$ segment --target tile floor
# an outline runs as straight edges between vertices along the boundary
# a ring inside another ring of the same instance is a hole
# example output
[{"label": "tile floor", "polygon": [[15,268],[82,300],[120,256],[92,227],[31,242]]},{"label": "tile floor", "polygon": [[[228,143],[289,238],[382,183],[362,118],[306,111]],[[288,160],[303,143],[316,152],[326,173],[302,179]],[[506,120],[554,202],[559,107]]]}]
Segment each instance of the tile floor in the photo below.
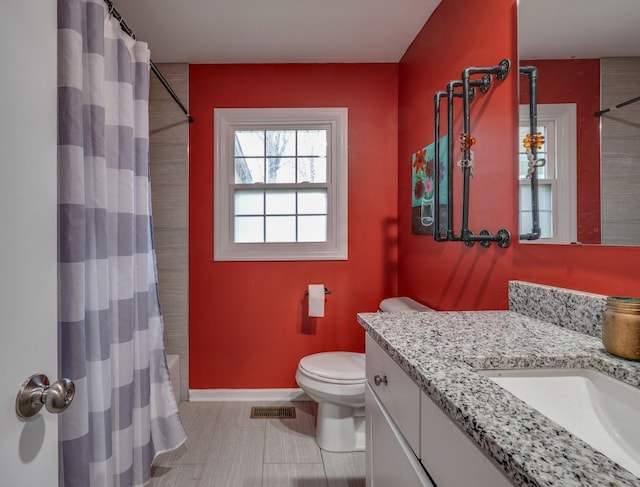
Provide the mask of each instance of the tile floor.
[{"label": "tile floor", "polygon": [[[315,441],[315,424],[316,402],[272,403],[243,402],[182,402],[179,407],[184,426],[188,434],[188,439],[178,450],[159,455],[153,465],[151,487],[365,487],[365,461],[364,452],[344,453],[333,453],[320,450]],[[251,406],[274,406],[294,405],[296,409],[296,419],[250,419]]]}]

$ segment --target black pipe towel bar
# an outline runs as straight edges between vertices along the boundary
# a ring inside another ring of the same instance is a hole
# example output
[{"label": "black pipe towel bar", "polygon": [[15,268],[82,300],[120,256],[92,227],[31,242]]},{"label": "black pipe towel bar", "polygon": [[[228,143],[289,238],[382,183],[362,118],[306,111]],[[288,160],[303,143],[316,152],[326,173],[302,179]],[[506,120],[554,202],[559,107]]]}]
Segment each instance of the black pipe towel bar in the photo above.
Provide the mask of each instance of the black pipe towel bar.
[{"label": "black pipe towel bar", "polygon": [[461,136],[461,149],[463,153],[462,163],[463,171],[462,226],[460,235],[467,246],[471,246],[478,240],[483,247],[488,247],[493,241],[497,242],[498,246],[504,248],[510,246],[511,236],[507,229],[500,229],[494,236],[486,230],[481,231],[479,235],[475,235],[470,230],[468,224],[470,179],[473,166],[473,159],[471,155],[471,146],[475,143],[475,139],[470,135],[470,76],[480,74],[494,75],[499,82],[506,78],[510,70],[510,63],[509,59],[503,59],[499,64],[489,67],[467,67],[462,71],[463,95],[463,132]]},{"label": "black pipe towel bar", "polygon": [[[474,67],[465,68],[462,73],[462,80],[453,80],[448,83],[446,91],[437,91],[434,96],[434,189],[436,201],[434,216],[434,239],[439,242],[450,241],[463,241],[469,248],[479,241],[482,247],[488,247],[492,242],[496,242],[499,247],[505,248],[511,244],[511,234],[506,228],[499,229],[496,234],[492,234],[487,230],[482,230],[477,236],[468,227],[469,199],[469,188],[473,167],[473,158],[471,147],[476,142],[470,133],[470,104],[476,93],[475,86],[484,94],[490,89],[492,75],[499,81],[503,81],[510,72],[510,63],[509,59],[503,59],[498,65],[478,68]],[[453,142],[453,106],[454,98],[462,98],[463,104],[463,131],[460,136],[462,159],[458,164],[463,171],[462,226],[459,236],[455,234],[453,228]],[[440,231],[440,207],[439,203],[440,183],[440,163],[439,159],[440,143],[440,101],[443,97],[447,99],[447,188],[447,224],[446,235],[442,235]],[[479,79],[471,79],[471,76],[484,75]],[[462,91],[455,90],[462,86]]]},{"label": "black pipe towel bar", "polygon": [[[194,122],[194,119],[181,101],[166,79],[152,60],[150,60],[150,69],[156,76],[160,82],[185,115],[189,123]],[[135,40],[137,39],[131,28],[127,25],[122,16],[117,10],[111,0],[104,0],[104,1],[108,8],[108,14],[114,17],[118,21],[123,32]]]},{"label": "black pipe towel bar", "polygon": [[[453,165],[448,162],[447,179],[447,229],[444,238],[440,233],[440,206],[439,202],[440,184],[440,102],[442,98],[447,98],[447,134],[453,133],[453,98],[462,98],[463,92],[454,90],[462,86],[462,81],[450,81],[447,85],[447,91],[438,91],[434,96],[434,168],[435,172],[434,183],[434,192],[437,196],[438,200],[435,205],[434,218],[434,239],[440,242],[461,240],[460,236],[454,235],[453,228]],[[477,87],[481,93],[485,93],[490,89],[491,77],[487,74],[481,78],[470,81],[470,99],[473,100],[475,96],[475,88]],[[453,139],[448,136],[447,151],[447,161],[451,161],[453,156]]]}]

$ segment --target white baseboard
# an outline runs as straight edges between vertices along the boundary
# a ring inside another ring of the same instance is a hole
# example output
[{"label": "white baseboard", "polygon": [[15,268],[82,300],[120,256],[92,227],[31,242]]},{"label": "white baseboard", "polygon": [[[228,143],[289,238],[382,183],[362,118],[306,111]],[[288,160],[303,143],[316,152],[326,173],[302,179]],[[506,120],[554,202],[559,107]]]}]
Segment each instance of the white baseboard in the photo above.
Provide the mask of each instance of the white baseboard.
[{"label": "white baseboard", "polygon": [[273,389],[189,389],[189,401],[193,402],[208,401],[307,401],[311,401],[311,398],[299,388],[277,388]]}]

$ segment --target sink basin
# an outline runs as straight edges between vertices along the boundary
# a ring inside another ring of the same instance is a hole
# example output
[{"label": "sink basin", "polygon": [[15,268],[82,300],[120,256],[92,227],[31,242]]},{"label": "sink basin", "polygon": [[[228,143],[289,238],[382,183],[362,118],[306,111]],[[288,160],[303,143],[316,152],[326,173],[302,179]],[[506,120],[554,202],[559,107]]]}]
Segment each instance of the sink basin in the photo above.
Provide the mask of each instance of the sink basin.
[{"label": "sink basin", "polygon": [[483,370],[478,371],[517,397],[640,478],[640,389],[634,387],[594,370],[586,369],[529,369]]}]

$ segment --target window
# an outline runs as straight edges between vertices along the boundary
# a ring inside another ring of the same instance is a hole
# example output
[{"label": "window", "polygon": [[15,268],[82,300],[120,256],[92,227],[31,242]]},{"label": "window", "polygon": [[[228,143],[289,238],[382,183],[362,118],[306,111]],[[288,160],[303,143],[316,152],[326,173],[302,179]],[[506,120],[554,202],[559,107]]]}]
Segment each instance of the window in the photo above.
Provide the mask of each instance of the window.
[{"label": "window", "polygon": [[[551,243],[566,244],[577,241],[576,206],[576,104],[539,104],[537,108],[538,122],[537,131],[544,136],[545,142],[542,148],[538,151],[537,156],[546,160],[546,164],[537,169],[538,179],[538,200],[541,235],[540,239],[531,241],[521,239],[521,243]],[[529,233],[532,227],[532,209],[530,180],[527,176],[528,168],[528,160],[523,145],[523,140],[529,132],[529,105],[520,105],[519,138],[519,205],[520,210],[519,225],[520,234]]]},{"label": "window", "polygon": [[347,260],[347,108],[297,108],[293,109],[214,109],[215,148],[214,171],[215,196],[214,201],[214,261],[293,260]]}]

